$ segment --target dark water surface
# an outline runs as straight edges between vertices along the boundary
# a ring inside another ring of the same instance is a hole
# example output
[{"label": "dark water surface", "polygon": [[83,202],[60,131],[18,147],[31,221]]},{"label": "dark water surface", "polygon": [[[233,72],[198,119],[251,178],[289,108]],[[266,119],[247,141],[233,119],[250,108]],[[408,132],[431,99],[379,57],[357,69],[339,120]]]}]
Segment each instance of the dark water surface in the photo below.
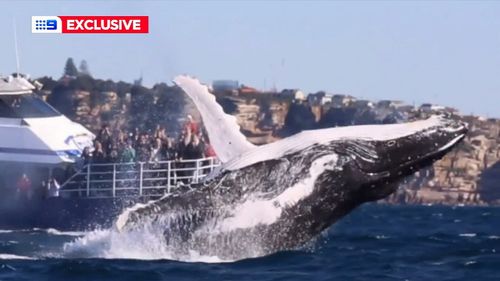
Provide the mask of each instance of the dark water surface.
[{"label": "dark water surface", "polygon": [[283,280],[500,280],[500,208],[419,206],[421,207],[368,205],[360,208],[335,225],[309,249],[278,253],[271,256],[229,263],[194,263],[163,260],[95,259],[61,259],[64,243],[70,242],[84,234],[40,229],[18,231],[0,230],[0,280],[193,280],[250,280],[254,281]]}]

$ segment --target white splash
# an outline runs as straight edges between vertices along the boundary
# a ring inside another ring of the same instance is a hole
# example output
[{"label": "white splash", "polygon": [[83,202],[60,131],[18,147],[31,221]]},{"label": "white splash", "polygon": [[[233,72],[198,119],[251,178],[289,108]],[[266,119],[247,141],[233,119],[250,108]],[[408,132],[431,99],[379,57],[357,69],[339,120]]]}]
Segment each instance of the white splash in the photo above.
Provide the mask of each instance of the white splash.
[{"label": "white splash", "polygon": [[32,231],[43,232],[44,232],[50,235],[63,236],[82,236],[86,234],[86,232],[82,231],[62,231],[52,228],[46,228],[48,229],[40,228],[33,228]]},{"label": "white splash", "polygon": [[463,233],[458,235],[461,237],[476,237],[477,234],[475,233]]},{"label": "white splash", "polygon": [[113,229],[103,230],[96,230],[88,233],[83,237],[78,238],[72,242],[64,244],[62,257],[69,258],[92,258],[115,259],[159,260],[175,260],[189,262],[202,262],[211,263],[230,262],[233,260],[224,260],[214,256],[200,255],[197,251],[191,250],[186,253],[181,254],[172,249],[172,245],[167,245],[163,237],[163,229],[152,227],[147,227],[134,231],[120,232]]},{"label": "white splash", "polygon": [[29,260],[33,260],[36,258],[31,257],[18,255],[12,254],[8,254],[0,253],[0,260],[12,260],[16,259]]},{"label": "white splash", "polygon": [[138,203],[133,206],[130,207],[125,209],[118,217],[115,223],[115,227],[119,230],[121,230],[125,225],[129,218],[130,214],[131,213],[136,211],[139,209],[146,207],[147,205],[152,203],[154,201],[151,201],[145,204],[139,203]]}]

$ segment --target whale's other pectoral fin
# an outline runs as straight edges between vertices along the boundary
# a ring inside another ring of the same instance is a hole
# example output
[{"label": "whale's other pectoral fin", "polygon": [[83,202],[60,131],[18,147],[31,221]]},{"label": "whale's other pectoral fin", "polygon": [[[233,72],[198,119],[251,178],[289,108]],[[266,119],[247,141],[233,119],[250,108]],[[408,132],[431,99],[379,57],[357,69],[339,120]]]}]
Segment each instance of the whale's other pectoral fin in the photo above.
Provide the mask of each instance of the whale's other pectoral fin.
[{"label": "whale's other pectoral fin", "polygon": [[208,87],[196,79],[188,76],[181,75],[174,78],[173,82],[178,86],[183,89],[186,94],[191,98],[201,115],[211,143],[218,157],[222,162],[226,162],[231,159],[254,147],[240,131],[240,128],[235,117],[224,112],[221,106],[217,103],[214,95],[209,92]]}]

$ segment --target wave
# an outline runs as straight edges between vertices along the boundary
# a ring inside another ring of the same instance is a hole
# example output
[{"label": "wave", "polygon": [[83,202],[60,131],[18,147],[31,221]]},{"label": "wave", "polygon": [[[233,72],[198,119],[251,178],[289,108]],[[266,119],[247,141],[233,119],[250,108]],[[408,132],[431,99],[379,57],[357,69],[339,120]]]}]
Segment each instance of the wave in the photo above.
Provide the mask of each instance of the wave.
[{"label": "wave", "polygon": [[463,233],[458,235],[461,237],[475,237],[478,235],[475,233]]},{"label": "wave", "polygon": [[83,237],[78,238],[72,242],[64,244],[62,257],[69,258],[92,258],[115,259],[157,260],[175,260],[187,262],[198,262],[213,263],[230,262],[233,260],[225,260],[215,256],[201,255],[196,251],[190,250],[183,254],[176,253],[172,247],[166,244],[160,233],[150,229],[150,231],[139,231],[121,232],[114,230],[96,230],[88,233]]},{"label": "wave", "polygon": [[0,229],[0,234],[17,233],[36,232],[34,233],[39,232],[46,233],[50,235],[74,236],[82,236],[86,234],[88,232],[80,231],[62,231],[52,228],[46,228],[48,229],[40,228],[33,228],[31,229],[15,229],[17,230]]},{"label": "wave", "polygon": [[18,255],[12,254],[10,254],[0,253],[0,260],[12,260],[16,259],[29,260],[35,260],[35,258],[31,257]]},{"label": "wave", "polygon": [[42,229],[40,230],[44,231],[49,234],[53,235],[72,236],[83,236],[88,232],[78,231],[60,231],[56,229],[52,228],[47,228],[49,229]]}]

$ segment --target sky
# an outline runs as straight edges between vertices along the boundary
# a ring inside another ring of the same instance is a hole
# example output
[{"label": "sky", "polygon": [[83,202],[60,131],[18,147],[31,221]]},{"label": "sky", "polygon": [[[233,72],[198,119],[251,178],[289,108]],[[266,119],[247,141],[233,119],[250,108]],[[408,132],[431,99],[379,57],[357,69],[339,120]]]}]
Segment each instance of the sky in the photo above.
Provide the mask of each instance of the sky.
[{"label": "sky", "polygon": [[[78,65],[85,58],[94,77],[132,82],[143,75],[145,85],[171,81],[176,74],[192,74],[207,83],[220,79],[233,79],[260,89],[298,88],[308,92],[323,90],[372,100],[393,99],[417,105],[427,102],[455,107],[465,114],[473,114],[500,118],[500,2],[489,1],[481,2],[452,1],[418,2],[388,1],[384,2],[280,1],[178,1],[0,1],[0,24],[5,27],[0,31],[0,74],[10,74],[16,69],[13,22],[16,22],[21,71],[35,77],[47,75],[57,78],[61,76],[66,59],[71,56]],[[82,15],[149,15],[150,34],[31,34],[31,17],[35,15],[45,16]]]}]

